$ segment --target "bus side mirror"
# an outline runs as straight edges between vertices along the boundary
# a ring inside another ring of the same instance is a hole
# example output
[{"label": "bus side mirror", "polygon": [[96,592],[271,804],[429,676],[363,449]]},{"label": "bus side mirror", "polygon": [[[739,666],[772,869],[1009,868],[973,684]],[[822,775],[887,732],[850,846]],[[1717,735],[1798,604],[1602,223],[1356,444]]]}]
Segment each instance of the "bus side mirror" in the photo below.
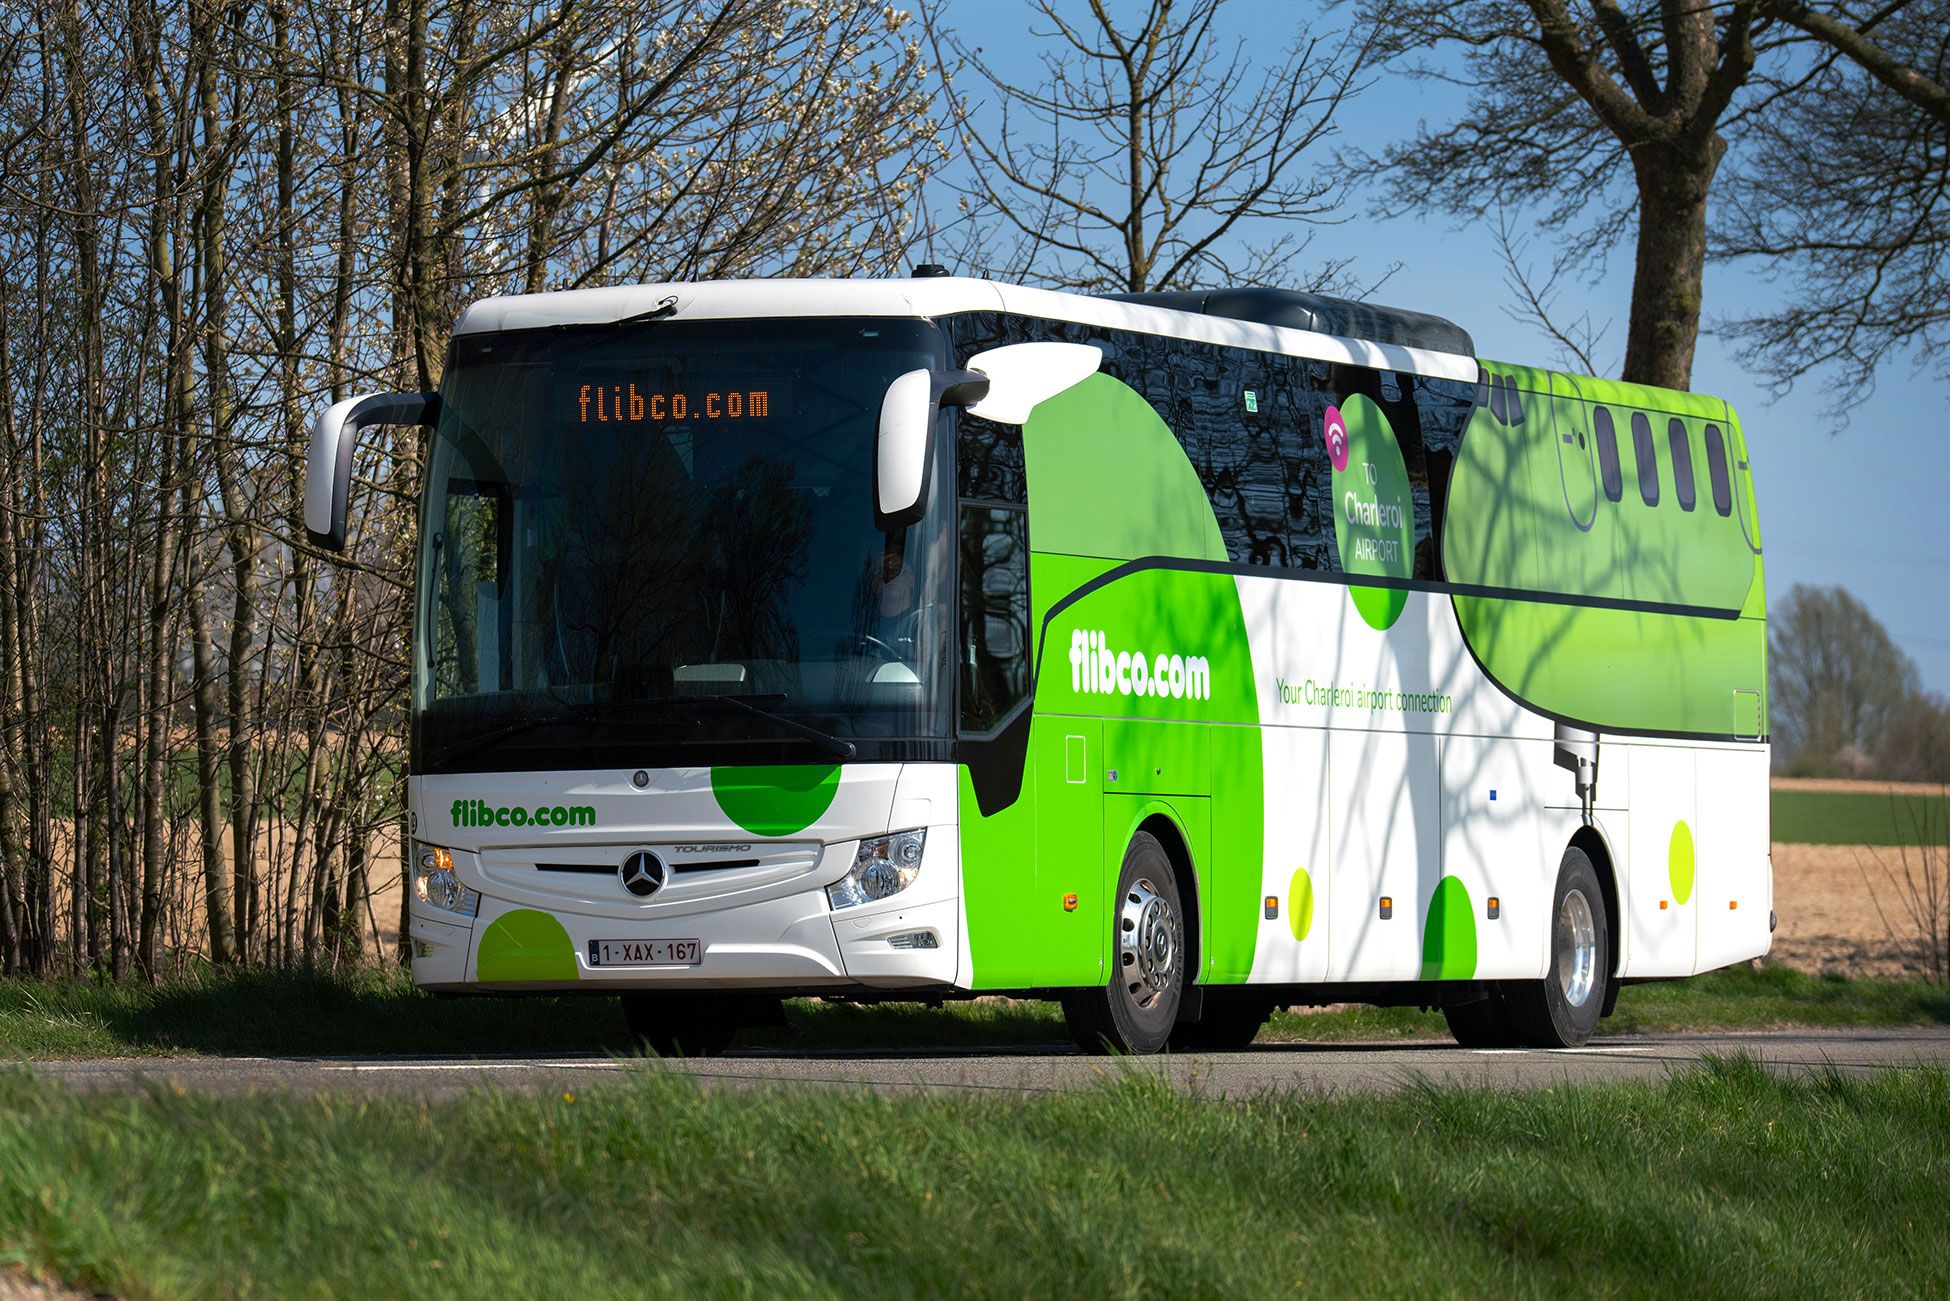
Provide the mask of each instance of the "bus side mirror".
[{"label": "bus side mirror", "polygon": [[875,477],[874,487],[876,522],[882,530],[890,531],[917,522],[923,514],[928,490],[936,414],[943,408],[968,406],[989,392],[989,379],[972,371],[936,371],[917,369],[898,376],[890,385],[883,401],[876,436]]},{"label": "bus side mirror", "polygon": [[309,450],[304,498],[304,517],[307,535],[314,546],[340,552],[345,546],[349,489],[359,430],[371,425],[423,425],[437,420],[438,394],[424,393],[368,394],[340,401],[321,414],[314,426]]}]

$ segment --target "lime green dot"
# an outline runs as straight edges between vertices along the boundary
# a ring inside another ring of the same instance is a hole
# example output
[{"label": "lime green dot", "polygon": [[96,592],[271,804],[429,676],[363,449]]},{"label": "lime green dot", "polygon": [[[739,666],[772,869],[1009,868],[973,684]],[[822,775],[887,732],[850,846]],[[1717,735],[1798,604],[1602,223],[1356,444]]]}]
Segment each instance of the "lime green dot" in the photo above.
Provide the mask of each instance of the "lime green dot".
[{"label": "lime green dot", "polygon": [[1469,979],[1474,975],[1477,959],[1477,936],[1473,907],[1466,885],[1456,876],[1445,876],[1439,881],[1430,901],[1423,941],[1422,980]]},{"label": "lime green dot", "polygon": [[1669,877],[1674,900],[1682,905],[1688,902],[1694,886],[1696,870],[1695,851],[1693,836],[1687,823],[1682,820],[1674,824],[1669,847]]},{"label": "lime green dot", "polygon": [[838,765],[812,765],[717,767],[711,771],[712,788],[721,810],[740,828],[755,835],[771,837],[797,834],[826,813],[834,799],[841,774]]},{"label": "lime green dot", "polygon": [[1310,932],[1314,909],[1314,892],[1310,876],[1305,868],[1295,870],[1290,883],[1287,905],[1289,926],[1296,941],[1304,941]]},{"label": "lime green dot", "polygon": [[580,979],[575,946],[560,921],[548,913],[530,909],[516,909],[505,914],[486,927],[477,945],[476,978],[482,981],[572,981]]}]

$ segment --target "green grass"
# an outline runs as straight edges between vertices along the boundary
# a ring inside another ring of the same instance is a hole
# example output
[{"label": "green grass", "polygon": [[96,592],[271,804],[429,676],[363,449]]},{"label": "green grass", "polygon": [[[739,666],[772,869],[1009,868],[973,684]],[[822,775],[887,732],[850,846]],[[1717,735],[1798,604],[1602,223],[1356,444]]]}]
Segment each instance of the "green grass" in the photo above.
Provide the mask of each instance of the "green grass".
[{"label": "green grass", "polygon": [[1914,844],[1931,839],[1941,846],[1950,835],[1950,796],[1891,795],[1879,792],[1783,790],[1772,791],[1771,839],[1777,843],[1860,845]]},{"label": "green grass", "polygon": [[[0,1057],[57,1058],[195,1053],[219,1055],[309,1055],[629,1052],[632,1046],[614,998],[436,999],[414,989],[403,973],[366,969],[345,977],[303,972],[215,972],[161,987],[67,982],[0,981]],[[1736,967],[1681,982],[1627,987],[1603,1033],[1862,1025],[1913,1026],[1950,1024],[1950,989],[1925,982],[1817,978],[1783,968]],[[855,1005],[797,1000],[787,1005],[787,1026],[747,1031],[741,1046],[784,1050],[857,1049],[889,1051],[1063,1044],[1068,1040],[1059,1009],[1048,1002],[988,1000],[929,1008],[914,1004]],[[1355,1009],[1278,1013],[1262,1034],[1262,1043],[1447,1037],[1441,1015],[1410,1009]]]},{"label": "green grass", "polygon": [[710,1091],[653,1069],[615,1086],[530,1099],[486,1090],[449,1102],[265,1095],[219,1101],[157,1089],[143,1096],[86,1097],[13,1075],[0,1083],[0,1255],[73,1286],[131,1296],[506,1295],[1095,1295],[1442,1294],[1944,1295],[1949,1288],[1950,1073],[1930,1070],[1778,1081],[1750,1062],[1728,1060],[1648,1083],[1512,1094],[1427,1086],[1388,1096],[1276,1095],[1234,1102],[1179,1095],[1133,1067],[1094,1091],[1032,1100],[810,1091]]}]

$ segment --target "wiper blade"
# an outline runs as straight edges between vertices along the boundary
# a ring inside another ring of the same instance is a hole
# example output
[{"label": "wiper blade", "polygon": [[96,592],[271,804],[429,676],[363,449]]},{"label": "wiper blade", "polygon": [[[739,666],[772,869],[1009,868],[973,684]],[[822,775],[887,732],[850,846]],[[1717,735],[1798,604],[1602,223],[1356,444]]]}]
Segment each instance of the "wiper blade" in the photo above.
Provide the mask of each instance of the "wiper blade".
[{"label": "wiper blade", "polygon": [[[688,703],[709,703],[727,705],[752,716],[762,719],[815,744],[841,759],[854,759],[858,751],[854,743],[755,704],[753,698],[730,695],[679,696],[673,699]],[[782,695],[770,695],[755,698],[773,701],[784,700]]]},{"label": "wiper blade", "polygon": [[576,714],[566,713],[555,715],[525,718],[486,732],[451,743],[432,753],[428,758],[428,766],[436,768],[444,767],[455,760],[499,742],[509,737],[547,725],[579,721]]},{"label": "wiper blade", "polygon": [[655,307],[619,319],[615,324],[627,324],[658,320],[675,314],[678,308],[678,298],[674,295],[663,298]]},{"label": "wiper blade", "polygon": [[[428,758],[429,767],[443,767],[462,757],[498,743],[510,737],[548,725],[569,724],[584,727],[644,726],[648,721],[605,717],[591,706],[573,706],[563,703],[561,713],[523,718],[481,734],[461,739],[433,752]],[[661,721],[655,726],[672,726],[695,725],[695,719]]]}]

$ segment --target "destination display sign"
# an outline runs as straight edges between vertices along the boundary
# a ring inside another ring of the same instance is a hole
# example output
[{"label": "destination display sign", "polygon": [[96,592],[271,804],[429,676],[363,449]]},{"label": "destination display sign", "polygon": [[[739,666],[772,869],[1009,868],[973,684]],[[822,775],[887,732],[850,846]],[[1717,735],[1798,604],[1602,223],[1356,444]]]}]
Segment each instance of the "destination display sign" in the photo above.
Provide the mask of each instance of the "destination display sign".
[{"label": "destination display sign", "polygon": [[604,426],[662,426],[677,422],[719,423],[765,421],[791,415],[794,406],[792,382],[777,376],[716,375],[705,381],[677,383],[642,375],[579,376],[556,385],[554,408],[559,424],[577,428]]}]

